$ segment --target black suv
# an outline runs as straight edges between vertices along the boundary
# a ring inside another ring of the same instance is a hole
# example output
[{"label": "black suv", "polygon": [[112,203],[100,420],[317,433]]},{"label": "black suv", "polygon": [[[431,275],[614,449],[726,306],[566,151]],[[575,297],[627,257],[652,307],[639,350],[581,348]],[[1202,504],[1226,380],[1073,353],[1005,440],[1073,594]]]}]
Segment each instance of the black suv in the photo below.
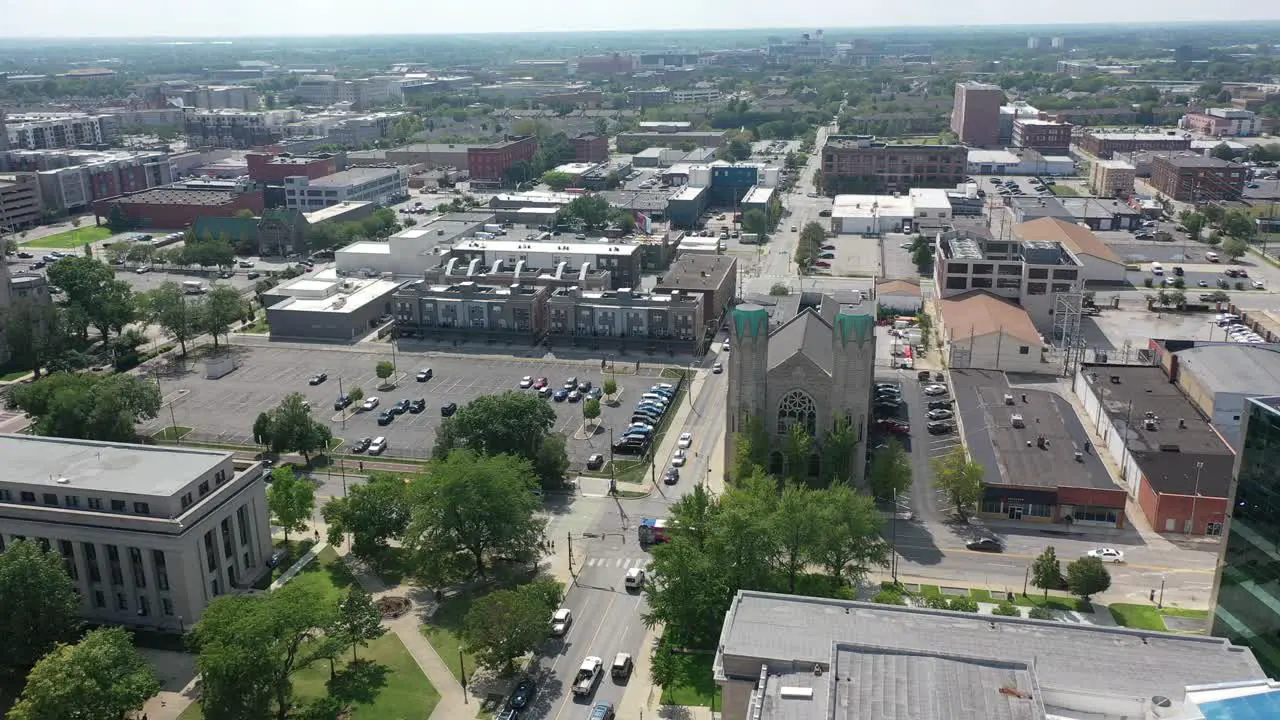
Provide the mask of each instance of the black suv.
[{"label": "black suv", "polygon": [[408,411],[413,414],[417,414],[423,412],[426,406],[425,399],[420,398],[411,402]]},{"label": "black suv", "polygon": [[411,408],[411,402],[407,399],[402,399],[387,410],[397,415],[405,413]]},{"label": "black suv", "polygon": [[450,402],[441,407],[441,417],[449,417],[455,414],[457,410],[457,403]]},{"label": "black suv", "polygon": [[389,425],[394,419],[396,415],[392,409],[386,409],[379,414],[377,421],[378,425],[382,426]]},{"label": "black suv", "polygon": [[952,400],[933,400],[928,403],[928,410],[947,409],[951,409],[953,404]]},{"label": "black suv", "polygon": [[366,451],[372,443],[372,439],[368,437],[365,437],[358,440],[352,447],[351,451],[354,453],[361,453]]},{"label": "black suv", "polygon": [[334,401],[334,409],[338,411],[344,410],[346,408],[351,405],[351,399],[346,395],[341,395]]}]

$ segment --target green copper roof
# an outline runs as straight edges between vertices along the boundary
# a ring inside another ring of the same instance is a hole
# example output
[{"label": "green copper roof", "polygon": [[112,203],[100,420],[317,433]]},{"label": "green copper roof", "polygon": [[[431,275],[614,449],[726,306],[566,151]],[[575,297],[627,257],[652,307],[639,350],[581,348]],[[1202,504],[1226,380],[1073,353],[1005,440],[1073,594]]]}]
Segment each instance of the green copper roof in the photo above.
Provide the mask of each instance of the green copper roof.
[{"label": "green copper roof", "polygon": [[743,304],[733,309],[732,314],[736,337],[760,337],[768,335],[768,327],[769,316],[767,310],[759,305],[751,304]]},{"label": "green copper roof", "polygon": [[835,317],[836,326],[842,345],[847,345],[851,340],[858,345],[863,345],[874,335],[874,317],[868,314],[846,314],[842,312]]}]

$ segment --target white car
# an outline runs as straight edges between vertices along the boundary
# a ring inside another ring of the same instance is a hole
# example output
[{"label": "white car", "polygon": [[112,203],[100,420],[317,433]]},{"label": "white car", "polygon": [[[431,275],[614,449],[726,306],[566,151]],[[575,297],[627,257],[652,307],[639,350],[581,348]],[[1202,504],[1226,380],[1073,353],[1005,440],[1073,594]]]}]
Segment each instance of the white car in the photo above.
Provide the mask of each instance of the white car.
[{"label": "white car", "polygon": [[923,394],[933,396],[946,394],[948,391],[946,385],[936,384],[931,384],[923,387]]},{"label": "white car", "polygon": [[685,432],[679,436],[678,443],[678,449],[686,449],[691,447],[692,439],[691,433]]},{"label": "white car", "polygon": [[684,467],[687,457],[685,451],[681,449],[677,449],[671,459],[671,465],[674,467]]},{"label": "white car", "polygon": [[532,376],[523,376],[519,383],[519,387],[522,389],[526,389],[531,388],[533,384],[533,380]]},{"label": "white car", "polygon": [[567,608],[560,608],[555,612],[551,621],[551,634],[557,636],[564,636],[572,623],[572,616],[571,611]]},{"label": "white car", "polygon": [[380,401],[378,397],[374,396],[370,396],[364,400],[360,408],[365,411],[370,411],[376,409],[378,406]]},{"label": "white car", "polygon": [[722,349],[725,353],[730,351],[730,341],[726,339],[723,343],[722,345]]},{"label": "white car", "polygon": [[1105,547],[1101,547],[1090,550],[1085,554],[1089,557],[1100,558],[1103,562],[1120,563],[1124,563],[1124,555],[1123,551],[1113,548]]},{"label": "white car", "polygon": [[1260,280],[1253,280],[1252,285],[1254,289],[1258,289],[1260,290],[1265,288],[1265,284]]},{"label": "white car", "polygon": [[627,589],[638,589],[644,586],[645,578],[645,571],[641,568],[629,568],[625,576],[624,584]]}]

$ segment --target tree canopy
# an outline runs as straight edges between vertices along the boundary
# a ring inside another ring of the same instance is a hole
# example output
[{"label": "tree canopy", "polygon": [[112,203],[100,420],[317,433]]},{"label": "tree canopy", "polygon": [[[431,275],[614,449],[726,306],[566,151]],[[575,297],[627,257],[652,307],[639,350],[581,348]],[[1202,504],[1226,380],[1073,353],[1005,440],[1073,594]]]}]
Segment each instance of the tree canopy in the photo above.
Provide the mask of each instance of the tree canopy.
[{"label": "tree canopy", "polygon": [[289,393],[276,408],[259,414],[252,427],[255,442],[268,447],[273,453],[300,452],[310,464],[310,454],[327,446],[332,437],[332,432],[328,425],[313,418],[308,403],[301,393]]},{"label": "tree canopy", "polygon": [[957,447],[945,455],[932,461],[936,487],[944,492],[954,506],[957,513],[961,518],[965,518],[969,510],[977,503],[981,496],[983,472],[982,466],[970,460],[963,447]]},{"label": "tree canopy", "polygon": [[447,457],[454,449],[464,448],[483,455],[511,454],[533,462],[543,487],[553,487],[561,484],[568,461],[563,436],[550,433],[556,422],[555,410],[546,402],[532,394],[507,391],[500,394],[482,396],[459,408],[455,415],[444,420],[437,432],[433,455],[437,458]]},{"label": "tree canopy", "polygon": [[71,325],[83,340],[87,340],[87,328],[93,326],[107,341],[110,332],[118,332],[135,319],[136,305],[130,284],[115,278],[114,270],[105,264],[90,257],[65,257],[47,269],[49,282],[63,290],[63,297],[58,304],[67,310]]},{"label": "tree canopy", "polygon": [[481,665],[499,672],[507,670],[520,658],[534,651],[547,635],[548,621],[561,600],[563,590],[560,584],[550,580],[541,580],[509,590],[498,590],[476,600],[464,618],[461,633],[467,651],[474,655]]},{"label": "tree canopy", "polygon": [[282,466],[272,469],[272,481],[267,491],[267,502],[273,521],[284,529],[286,542],[290,531],[303,532],[311,519],[315,503],[315,486],[309,479],[297,477],[290,466]]},{"label": "tree canopy", "polygon": [[131,442],[136,439],[135,427],[137,423],[157,417],[161,404],[161,396],[156,384],[143,378],[127,374],[97,375],[59,372],[50,375],[40,382],[15,387],[10,393],[7,403],[30,414],[35,420],[34,430],[38,435],[93,440]]},{"label": "tree canopy", "polygon": [[1048,546],[1035,560],[1031,569],[1031,585],[1044,590],[1044,597],[1047,598],[1047,594],[1050,589],[1058,589],[1063,580],[1060,563],[1053,546]]},{"label": "tree canopy", "polygon": [[352,552],[360,559],[377,564],[388,545],[388,541],[401,536],[408,526],[410,511],[408,500],[408,487],[404,480],[392,473],[370,473],[368,482],[351,486],[346,497],[331,499],[321,510],[328,527],[328,539],[331,544],[340,544],[343,535],[350,532],[353,537]]},{"label": "tree canopy", "polygon": [[35,541],[20,540],[12,543],[0,556],[0,609],[0,637],[6,638],[0,645],[0,670],[19,671],[32,666],[58,643],[73,639],[79,628],[78,614],[82,603],[73,582],[64,570],[63,559],[57,552],[42,550]]},{"label": "tree canopy", "polygon": [[1093,595],[1106,591],[1111,586],[1110,574],[1099,557],[1083,557],[1069,563],[1067,567],[1067,584],[1071,593],[1087,600]]},{"label": "tree canopy", "polygon": [[8,720],[63,720],[75,718],[113,720],[127,717],[128,713],[140,710],[146,701],[162,688],[150,663],[134,648],[129,631],[115,627],[90,631],[74,645],[61,644],[38,661],[27,677],[21,699],[7,714]]},{"label": "tree canopy", "polygon": [[895,439],[890,439],[886,447],[874,452],[869,472],[869,479],[872,492],[877,498],[890,499],[896,495],[902,495],[910,488],[912,477],[912,469],[909,456],[901,444]]},{"label": "tree canopy", "polygon": [[563,212],[564,217],[571,220],[575,219],[581,221],[586,229],[591,229],[603,227],[607,224],[610,216],[610,205],[604,197],[597,195],[580,195],[570,202],[565,208]]}]

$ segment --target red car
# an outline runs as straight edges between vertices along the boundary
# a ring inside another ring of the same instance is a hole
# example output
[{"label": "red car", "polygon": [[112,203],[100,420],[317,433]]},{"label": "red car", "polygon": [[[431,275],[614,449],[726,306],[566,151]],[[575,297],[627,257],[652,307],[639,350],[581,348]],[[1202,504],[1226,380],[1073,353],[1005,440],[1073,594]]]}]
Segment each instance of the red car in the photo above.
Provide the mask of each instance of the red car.
[{"label": "red car", "polygon": [[548,382],[548,379],[544,377],[537,377],[533,384],[533,389],[540,389],[547,386]]},{"label": "red car", "polygon": [[817,267],[829,268],[831,266],[829,262],[821,260],[814,263]]},{"label": "red car", "polygon": [[909,424],[887,418],[876,420],[876,426],[882,430],[894,433],[903,434],[909,434],[910,430]]}]

